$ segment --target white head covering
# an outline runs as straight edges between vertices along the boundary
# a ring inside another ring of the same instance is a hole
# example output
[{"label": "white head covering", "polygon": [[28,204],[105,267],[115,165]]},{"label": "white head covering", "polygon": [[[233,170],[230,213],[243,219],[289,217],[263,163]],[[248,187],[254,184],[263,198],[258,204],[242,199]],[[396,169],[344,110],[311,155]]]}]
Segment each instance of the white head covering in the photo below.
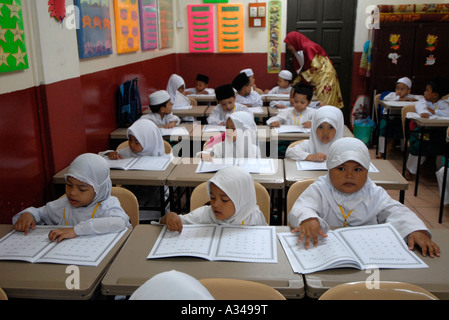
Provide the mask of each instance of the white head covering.
[{"label": "white head covering", "polygon": [[185,96],[177,90],[182,86],[185,85],[183,78],[176,74],[172,74],[169,79],[166,89],[170,96],[170,100],[173,105],[174,110],[175,108],[183,106],[190,105],[190,100]]},{"label": "white head covering", "polygon": [[366,169],[369,170],[371,160],[370,159],[369,151],[364,143],[360,140],[356,138],[344,137],[334,142],[329,149],[326,162],[328,170],[332,169],[348,161],[356,161]]},{"label": "white head covering", "polygon": [[227,119],[230,118],[233,122],[236,129],[237,138],[235,142],[230,139],[225,139],[225,157],[246,158],[257,158],[259,149],[258,148],[257,132],[258,132],[257,126],[254,120],[254,118],[250,113],[243,111],[239,111],[227,115]]},{"label": "white head covering", "polygon": [[[343,137],[344,129],[344,119],[343,114],[339,108],[332,106],[324,106],[317,109],[313,116],[312,121],[310,137],[309,151],[311,154],[322,153],[327,154],[329,148],[334,142]],[[326,144],[323,144],[318,138],[316,132],[317,128],[324,122],[326,122],[332,125],[336,130],[336,134],[333,140]]]},{"label": "white head covering", "polygon": [[408,87],[410,90],[412,86],[412,82],[411,79],[410,79],[407,77],[403,77],[401,78],[396,82],[398,83],[402,83],[408,86]]},{"label": "white head covering", "polygon": [[291,81],[293,76],[291,72],[287,70],[282,70],[279,74],[278,76],[283,79],[290,81]]},{"label": "white head covering", "polygon": [[254,182],[250,174],[245,169],[235,166],[231,166],[220,170],[207,182],[207,190],[210,195],[210,183],[214,183],[219,188],[231,199],[235,207],[235,214],[227,220],[221,221],[217,219],[216,224],[225,224],[242,225],[245,220],[252,214],[263,215],[260,210],[257,204],[257,200],[255,191]]},{"label": "white head covering", "polygon": [[163,90],[159,90],[149,95],[149,104],[152,105],[158,105],[170,100],[170,96],[167,91]]},{"label": "white head covering", "polygon": [[249,77],[254,75],[254,73],[252,69],[248,68],[249,69],[244,69],[240,71],[240,73],[244,73]]},{"label": "white head covering", "polygon": [[173,270],[164,272],[155,275],[141,286],[130,296],[129,300],[214,300],[214,297],[210,293],[198,280],[187,274]]},{"label": "white head covering", "polygon": [[129,140],[129,135],[133,135],[139,142],[143,149],[142,151],[134,155],[141,156],[162,156],[165,154],[165,150],[163,140],[161,133],[159,129],[151,120],[147,119],[139,119],[130,126],[127,131],[127,137]]}]

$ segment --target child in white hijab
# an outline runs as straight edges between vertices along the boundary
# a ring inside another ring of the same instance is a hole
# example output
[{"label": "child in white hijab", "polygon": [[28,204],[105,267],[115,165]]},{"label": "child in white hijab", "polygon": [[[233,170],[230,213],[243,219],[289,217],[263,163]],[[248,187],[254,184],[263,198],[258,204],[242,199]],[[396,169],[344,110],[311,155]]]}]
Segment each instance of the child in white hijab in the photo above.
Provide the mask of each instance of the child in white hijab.
[{"label": "child in white hijab", "polygon": [[341,110],[333,106],[323,106],[316,110],[312,118],[312,122],[310,135],[310,139],[288,148],[286,152],[286,157],[295,160],[303,160],[321,162],[325,161],[329,148],[334,142],[343,137],[344,129],[344,118]]},{"label": "child in white hijab", "polygon": [[391,223],[408,243],[411,250],[417,245],[421,247],[423,256],[429,255],[431,257],[440,255],[440,249],[430,238],[430,233],[423,222],[409,209],[398,201],[392,199],[387,192],[369,179],[368,174],[370,163],[369,151],[363,142],[355,138],[343,138],[338,140],[331,146],[326,163],[329,171],[328,175],[320,177],[303,192],[297,199],[288,216],[290,225],[294,228],[292,232],[300,231],[299,242],[305,241],[305,247],[308,248],[312,239],[314,246],[318,245],[318,236],[327,237],[326,232],[331,228]]},{"label": "child in white hijab", "polygon": [[66,197],[62,197],[39,208],[31,207],[24,210],[13,217],[12,222],[16,230],[22,231],[26,234],[38,224],[70,226],[72,227],[53,230],[49,233],[50,240],[59,242],[65,239],[84,235],[101,234],[120,231],[131,226],[128,216],[122,208],[118,199],[111,195],[112,184],[109,175],[109,167],[105,159],[95,154],[87,153],[77,157],[71,164],[68,172],[65,176],[66,182]]},{"label": "child in white hijab", "polygon": [[220,170],[207,182],[207,190],[209,194],[211,202],[211,206],[203,206],[185,215],[178,215],[172,211],[161,219],[161,223],[167,225],[168,230],[182,232],[182,224],[219,224],[253,226],[267,225],[266,219],[257,204],[256,194],[252,177],[246,170],[235,166],[231,166]]},{"label": "child in white hijab", "polygon": [[165,156],[165,151],[163,139],[159,129],[151,120],[145,119],[139,119],[130,126],[127,130],[127,138],[129,143],[128,147],[116,151],[110,150],[102,152],[99,155],[106,156],[112,160],[145,156]]},{"label": "child in white hijab", "polygon": [[[166,89],[170,96],[170,100],[173,105],[173,109],[183,108],[192,106],[188,97],[186,97],[187,92],[185,90],[185,83],[184,79],[180,76],[176,74],[172,74],[169,79]],[[182,121],[195,121],[194,117],[183,117]]]},{"label": "child in white hijab", "polygon": [[258,146],[257,133],[257,126],[252,115],[244,111],[240,111],[227,115],[226,126],[226,133],[225,140],[216,144],[211,148],[209,148],[198,154],[205,160],[210,160],[212,157],[217,158],[261,158],[260,151]]}]

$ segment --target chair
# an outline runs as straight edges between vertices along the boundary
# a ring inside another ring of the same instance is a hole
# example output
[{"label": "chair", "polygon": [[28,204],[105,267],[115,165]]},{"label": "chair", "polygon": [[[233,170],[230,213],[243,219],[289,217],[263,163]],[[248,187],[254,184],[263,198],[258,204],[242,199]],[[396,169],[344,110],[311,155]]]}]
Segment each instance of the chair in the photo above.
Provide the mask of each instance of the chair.
[{"label": "chair", "polygon": [[[172,152],[172,148],[169,142],[165,140],[163,140],[164,144],[164,149],[165,154],[170,154]],[[129,142],[128,140],[123,142],[118,145],[117,150],[119,150],[125,148],[129,146]]]},{"label": "chair", "polygon": [[[257,203],[260,209],[264,215],[268,225],[270,224],[270,197],[268,191],[259,183],[255,181],[254,184],[256,193]],[[190,212],[200,207],[205,205],[206,203],[210,201],[209,196],[207,192],[207,182],[203,182],[195,188],[192,192],[190,202]]]},{"label": "chair", "polygon": [[122,207],[129,217],[131,224],[133,228],[139,224],[139,204],[137,199],[135,195],[130,191],[124,188],[120,187],[112,187],[111,195],[117,197]]},{"label": "chair", "polygon": [[258,282],[235,279],[217,278],[208,278],[206,279],[199,279],[200,283],[205,287],[216,300],[286,300],[285,297],[272,287]]},{"label": "chair", "polygon": [[298,140],[296,141],[295,141],[291,143],[290,144],[287,148],[287,149],[293,147],[294,147],[299,144],[307,140]]},{"label": "chair", "polygon": [[407,130],[405,130],[405,125],[406,117],[407,113],[412,112],[416,112],[415,106],[413,105],[406,105],[408,106],[404,106],[401,110],[401,116],[402,122],[403,136],[405,139]]},{"label": "chair", "polygon": [[190,105],[192,106],[196,106],[198,105],[197,100],[191,97],[187,97],[190,101]]},{"label": "chair", "polygon": [[359,282],[355,282],[338,285],[328,290],[320,296],[319,300],[439,300],[437,297],[428,291],[418,286],[407,283],[382,281],[378,282],[379,288],[368,288],[366,282],[363,281]]},{"label": "chair", "polygon": [[8,298],[6,294],[2,288],[0,286],[0,300],[8,300]]},{"label": "chair", "polygon": [[304,179],[306,180],[297,181],[292,185],[290,187],[287,194],[287,205],[286,210],[287,208],[287,214],[290,212],[295,202],[302,193],[305,189],[306,190],[309,185],[313,183],[316,179]]}]

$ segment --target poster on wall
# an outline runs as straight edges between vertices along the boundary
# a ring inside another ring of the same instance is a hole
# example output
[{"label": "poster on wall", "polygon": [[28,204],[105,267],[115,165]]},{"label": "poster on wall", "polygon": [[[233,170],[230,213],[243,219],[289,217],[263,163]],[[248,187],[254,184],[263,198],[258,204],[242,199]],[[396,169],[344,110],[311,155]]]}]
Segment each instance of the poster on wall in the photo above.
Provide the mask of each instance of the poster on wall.
[{"label": "poster on wall", "polygon": [[268,73],[279,73],[281,70],[281,46],[282,42],[280,36],[281,38],[281,1],[269,1],[268,6],[268,21],[269,25],[268,36],[268,58],[267,69]]},{"label": "poster on wall", "polygon": [[214,7],[213,5],[187,5],[188,18],[189,40],[189,53],[197,53],[214,52],[214,15],[213,11]]},{"label": "poster on wall", "polygon": [[138,4],[136,0],[114,0],[115,14],[116,39],[117,45],[117,52],[120,53],[134,52],[140,49],[139,30],[139,21]]},{"label": "poster on wall", "polygon": [[174,29],[173,22],[174,24],[173,11],[173,0],[159,0],[159,17],[160,39],[160,48],[172,48],[174,45]]},{"label": "poster on wall", "polygon": [[96,1],[75,0],[74,3],[79,9],[80,19],[80,24],[77,29],[78,49],[80,59],[109,55],[113,53],[112,46],[110,11],[109,1],[96,2]]},{"label": "poster on wall", "polygon": [[150,50],[158,48],[158,19],[157,0],[139,0],[140,24],[141,40],[141,44],[142,50]]},{"label": "poster on wall", "polygon": [[0,72],[7,72],[21,70],[29,68],[25,40],[23,20],[22,11],[21,0],[0,0]]},{"label": "poster on wall", "polygon": [[218,4],[217,7],[218,39],[218,52],[244,52],[244,8],[243,4]]}]

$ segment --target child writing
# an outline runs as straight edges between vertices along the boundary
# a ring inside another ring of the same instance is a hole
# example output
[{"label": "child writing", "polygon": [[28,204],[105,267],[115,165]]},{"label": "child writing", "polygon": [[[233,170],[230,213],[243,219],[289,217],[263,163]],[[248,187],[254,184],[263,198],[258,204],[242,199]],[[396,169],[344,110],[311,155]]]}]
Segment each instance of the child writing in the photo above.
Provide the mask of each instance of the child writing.
[{"label": "child writing", "polygon": [[217,100],[219,104],[215,106],[207,119],[208,124],[213,125],[225,125],[226,121],[228,115],[238,111],[243,111],[247,112],[252,115],[251,111],[249,111],[247,107],[241,104],[236,102],[235,97],[235,93],[231,84],[226,84],[215,88],[216,101]]},{"label": "child writing", "polygon": [[[267,94],[290,94],[291,88],[292,90],[291,84],[293,76],[291,72],[287,70],[283,70],[278,74],[277,86],[268,91],[268,89],[264,92]],[[313,96],[313,91],[312,94]]]},{"label": "child writing", "polygon": [[316,110],[312,120],[310,139],[288,148],[286,152],[286,157],[295,160],[303,160],[319,162],[325,161],[330,147],[334,142],[343,137],[344,129],[344,119],[343,114],[340,109],[332,106],[323,106]]},{"label": "child writing", "polygon": [[279,114],[268,119],[266,123],[272,127],[279,127],[282,125],[301,125],[305,128],[310,128],[313,115],[315,113],[316,109],[309,107],[313,94],[313,88],[307,85],[303,84],[296,84],[293,90],[293,108],[286,109],[279,112]]},{"label": "child writing", "polygon": [[311,240],[314,246],[318,245],[318,236],[325,238],[327,231],[331,228],[391,223],[408,243],[410,251],[417,245],[421,248],[423,256],[429,255],[430,257],[439,256],[440,252],[438,245],[431,241],[430,233],[423,222],[409,209],[399,202],[392,199],[387,192],[369,179],[368,174],[370,163],[370,157],[368,149],[361,140],[354,138],[343,138],[336,141],[330,148],[327,161],[328,174],[320,177],[299,196],[289,214],[289,222],[293,228],[292,232],[300,231],[299,242],[305,241],[305,248],[309,247]]},{"label": "child writing", "polygon": [[199,154],[203,160],[210,161],[214,158],[260,158],[261,156],[257,136],[257,126],[252,115],[247,112],[240,111],[229,115],[226,121],[226,127],[225,140],[221,142],[214,144],[212,148],[208,148]]},{"label": "child writing", "polygon": [[111,195],[112,185],[109,175],[110,169],[105,159],[95,154],[87,153],[77,157],[71,164],[68,172],[65,176],[66,183],[65,196],[51,202],[40,208],[30,207],[15,215],[12,220],[15,230],[22,231],[27,235],[30,229],[34,229],[36,224],[57,225],[72,226],[68,228],[63,228],[50,231],[49,238],[52,242],[56,240],[60,242],[64,239],[74,238],[78,236],[119,232],[126,228],[131,227],[128,216],[122,208],[118,199]]},{"label": "child writing", "polygon": [[212,94],[214,93],[214,89],[208,88],[209,81],[209,77],[205,75],[202,74],[198,74],[196,78],[195,84],[194,88],[185,89],[188,94]]},{"label": "child writing", "polygon": [[171,211],[161,219],[160,223],[165,224],[170,231],[177,231],[181,233],[183,224],[220,224],[246,226],[266,226],[267,223],[263,214],[258,207],[254,185],[251,175],[245,170],[238,167],[232,166],[219,170],[207,183],[207,190],[209,194],[211,206],[207,205],[199,208],[185,215],[179,215]]},{"label": "child writing", "polygon": [[[422,118],[428,118],[434,116],[449,117],[449,98],[443,99],[443,97],[449,92],[447,79],[438,77],[428,82],[422,98],[416,102],[415,107],[416,113]],[[445,144],[446,129],[435,129],[430,134],[428,141],[424,142],[427,144],[427,150],[439,151]],[[407,160],[406,167],[405,177],[408,181],[412,178],[412,174],[416,174],[418,163],[418,156],[410,153]],[[419,149],[420,140],[419,136],[420,128],[415,127],[410,133],[410,151]],[[422,156],[420,161],[425,162],[426,157]],[[418,154],[417,151],[412,153]]]},{"label": "child writing", "polygon": [[170,96],[166,90],[160,90],[153,93],[149,97],[150,108],[153,113],[146,114],[141,117],[141,119],[148,119],[152,121],[157,125],[164,125],[164,128],[172,128],[182,122],[178,116],[172,114],[172,109],[173,105],[170,99]]},{"label": "child writing", "polygon": [[236,98],[236,102],[240,103],[248,107],[262,107],[263,105],[262,97],[255,91],[251,91],[250,80],[244,72],[236,76],[232,82],[232,86],[237,92]]}]

